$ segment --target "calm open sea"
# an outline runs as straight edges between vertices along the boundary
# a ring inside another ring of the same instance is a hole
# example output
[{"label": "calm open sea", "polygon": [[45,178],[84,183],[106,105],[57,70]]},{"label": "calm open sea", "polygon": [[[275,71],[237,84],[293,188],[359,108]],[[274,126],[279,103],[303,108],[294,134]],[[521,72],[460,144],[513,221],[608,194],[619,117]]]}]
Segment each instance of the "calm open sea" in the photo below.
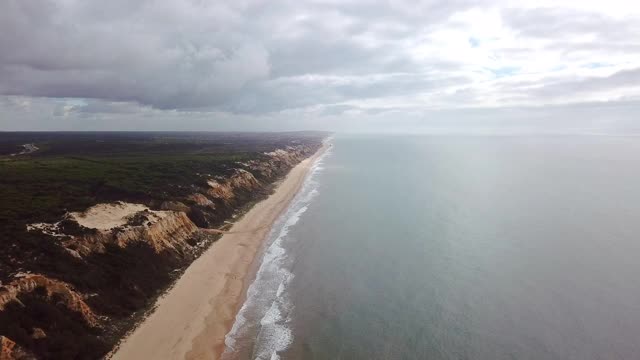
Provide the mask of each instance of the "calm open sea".
[{"label": "calm open sea", "polygon": [[408,136],[336,135],[333,148],[316,165],[303,190],[273,230],[255,280],[231,333],[227,337],[226,359],[640,359],[640,138],[605,136]]}]

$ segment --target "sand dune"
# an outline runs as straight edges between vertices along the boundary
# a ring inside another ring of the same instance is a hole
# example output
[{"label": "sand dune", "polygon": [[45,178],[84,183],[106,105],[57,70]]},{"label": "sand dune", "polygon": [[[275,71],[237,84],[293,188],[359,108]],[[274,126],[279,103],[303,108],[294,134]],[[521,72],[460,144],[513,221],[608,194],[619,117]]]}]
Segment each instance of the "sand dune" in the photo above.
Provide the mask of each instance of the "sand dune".
[{"label": "sand dune", "polygon": [[121,202],[95,205],[83,212],[73,212],[69,214],[71,218],[77,221],[81,225],[85,227],[104,230],[108,230],[115,227],[121,226],[126,224],[130,217],[140,211],[149,210],[147,206],[140,204],[136,204]]}]

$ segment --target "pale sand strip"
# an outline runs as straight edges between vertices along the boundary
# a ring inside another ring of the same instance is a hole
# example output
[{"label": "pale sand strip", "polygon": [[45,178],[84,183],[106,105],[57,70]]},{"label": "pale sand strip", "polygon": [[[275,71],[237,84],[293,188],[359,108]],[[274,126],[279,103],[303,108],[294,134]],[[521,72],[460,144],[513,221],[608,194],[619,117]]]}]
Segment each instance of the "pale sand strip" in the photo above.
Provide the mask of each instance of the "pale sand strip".
[{"label": "pale sand strip", "polygon": [[224,348],[224,339],[231,327],[244,297],[245,286],[244,281],[250,271],[253,260],[261,246],[263,240],[268,234],[273,223],[287,207],[302,185],[312,164],[326,148],[327,144],[313,156],[303,161],[292,169],[273,194],[253,207],[198,259],[192,263],[170,291],[157,301],[155,311],[138,326],[120,345],[111,358],[115,360],[162,359],[218,359]]}]

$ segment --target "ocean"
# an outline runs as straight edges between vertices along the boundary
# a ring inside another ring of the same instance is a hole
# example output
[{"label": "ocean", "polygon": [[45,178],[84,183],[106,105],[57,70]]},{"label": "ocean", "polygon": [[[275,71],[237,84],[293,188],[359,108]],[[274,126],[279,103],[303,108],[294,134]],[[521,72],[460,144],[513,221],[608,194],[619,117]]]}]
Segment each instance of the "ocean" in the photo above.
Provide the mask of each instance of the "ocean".
[{"label": "ocean", "polygon": [[640,359],[640,153],[640,137],[580,135],[546,136],[336,135],[332,140],[333,147],[316,163],[298,196],[270,233],[254,280],[227,340],[226,359]]}]

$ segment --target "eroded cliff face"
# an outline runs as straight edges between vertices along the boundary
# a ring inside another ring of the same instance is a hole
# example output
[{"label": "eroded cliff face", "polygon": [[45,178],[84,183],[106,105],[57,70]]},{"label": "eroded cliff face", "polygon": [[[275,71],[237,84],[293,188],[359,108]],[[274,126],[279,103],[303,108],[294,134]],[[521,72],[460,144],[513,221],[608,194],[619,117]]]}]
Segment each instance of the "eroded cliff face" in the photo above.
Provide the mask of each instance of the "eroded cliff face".
[{"label": "eroded cliff face", "polygon": [[10,340],[6,338],[6,344],[16,343],[31,351],[34,342],[38,342],[36,357],[49,358],[44,350],[56,348],[58,339],[47,335],[58,330],[47,322],[39,322],[28,306],[43,306],[52,313],[52,321],[69,326],[82,322],[74,331],[84,337],[77,342],[92,344],[89,350],[80,347],[75,355],[88,358],[107,351],[131,324],[130,316],[149,305],[155,295],[175,278],[176,271],[186,266],[214,240],[199,228],[219,228],[232,219],[240,207],[268,194],[270,184],[285,174],[294,166],[317,150],[317,146],[297,145],[258,155],[257,159],[238,163],[223,176],[202,175],[194,178],[194,183],[182,197],[162,198],[145,203],[121,201],[95,205],[81,212],[69,213],[57,222],[28,225],[29,233],[42,235],[44,241],[52,242],[68,255],[68,259],[51,259],[65,262],[55,264],[53,273],[17,275],[0,288],[0,321],[16,323],[0,325],[0,335],[4,335],[14,327],[25,329]]},{"label": "eroded cliff face", "polygon": [[265,186],[256,176],[267,182],[283,174],[296,164],[311,154],[315,150],[307,146],[289,147],[266,153],[263,159],[242,163],[226,177],[206,177],[205,186],[196,187],[199,191],[191,194],[182,199],[163,201],[157,210],[151,210],[148,205],[122,202],[107,204],[98,204],[81,212],[69,213],[59,222],[50,224],[42,223],[29,225],[29,230],[38,232],[57,238],[60,244],[75,257],[84,258],[93,253],[104,253],[107,246],[114,245],[124,249],[134,243],[143,243],[151,247],[156,253],[171,252],[179,256],[189,252],[193,245],[188,243],[200,227],[210,227],[220,223],[231,214],[234,209],[243,199],[261,189]]},{"label": "eroded cliff face", "polygon": [[75,312],[81,315],[88,325],[93,327],[98,326],[98,319],[85,302],[82,296],[73,290],[69,284],[42,276],[37,274],[21,275],[9,284],[5,286],[0,287],[0,311],[4,310],[8,303],[14,301],[20,303],[18,297],[19,295],[31,292],[39,288],[43,289],[47,298],[52,298],[55,294],[57,302],[65,306],[70,310]]},{"label": "eroded cliff face", "polygon": [[30,353],[17,344],[12,340],[4,336],[0,336],[0,360],[29,360],[36,359],[34,355]]},{"label": "eroded cliff face", "polygon": [[157,253],[167,251],[182,253],[188,250],[190,246],[187,242],[199,228],[192,222],[184,212],[170,211],[154,211],[145,210],[132,215],[139,218],[140,225],[124,225],[108,230],[93,229],[96,231],[83,235],[73,236],[61,243],[76,256],[83,257],[95,252],[104,253],[106,245],[114,245],[124,249],[134,242],[141,242],[149,246]]},{"label": "eroded cliff face", "polygon": [[[228,206],[233,203],[238,193],[243,192],[250,192],[260,187],[261,186],[260,182],[256,179],[252,173],[242,169],[234,169],[234,173],[230,177],[221,180],[209,179],[207,182],[208,187],[206,194],[211,198],[220,200]],[[193,196],[198,196],[194,194]]]},{"label": "eroded cliff face", "polygon": [[195,188],[195,192],[187,196],[183,202],[191,207],[188,216],[200,227],[208,228],[220,226],[234,215],[235,210],[240,206],[248,201],[268,194],[267,185],[285,174],[294,166],[317,151],[318,146],[296,145],[261,154],[260,158],[244,162],[237,162],[237,168],[233,169],[228,177],[206,177],[200,185]]},{"label": "eroded cliff face", "polygon": [[271,152],[265,153],[265,159],[259,160],[253,160],[246,163],[246,168],[260,178],[265,178],[269,179],[278,176],[287,171],[296,164],[308,157],[317,150],[317,148],[300,144],[299,146],[289,146],[283,149],[278,149]]},{"label": "eroded cliff face", "polygon": [[181,254],[188,250],[190,246],[187,242],[199,228],[189,218],[186,213],[191,208],[178,202],[164,202],[160,208],[169,208],[177,210],[150,210],[146,205],[121,202],[109,204],[98,204],[81,213],[68,213],[62,221],[52,224],[43,223],[30,225],[30,231],[39,231],[59,239],[59,243],[76,258],[83,258],[93,253],[104,253],[107,246],[113,245],[123,249],[135,242],[143,243],[149,246],[157,253],[169,251]]}]

